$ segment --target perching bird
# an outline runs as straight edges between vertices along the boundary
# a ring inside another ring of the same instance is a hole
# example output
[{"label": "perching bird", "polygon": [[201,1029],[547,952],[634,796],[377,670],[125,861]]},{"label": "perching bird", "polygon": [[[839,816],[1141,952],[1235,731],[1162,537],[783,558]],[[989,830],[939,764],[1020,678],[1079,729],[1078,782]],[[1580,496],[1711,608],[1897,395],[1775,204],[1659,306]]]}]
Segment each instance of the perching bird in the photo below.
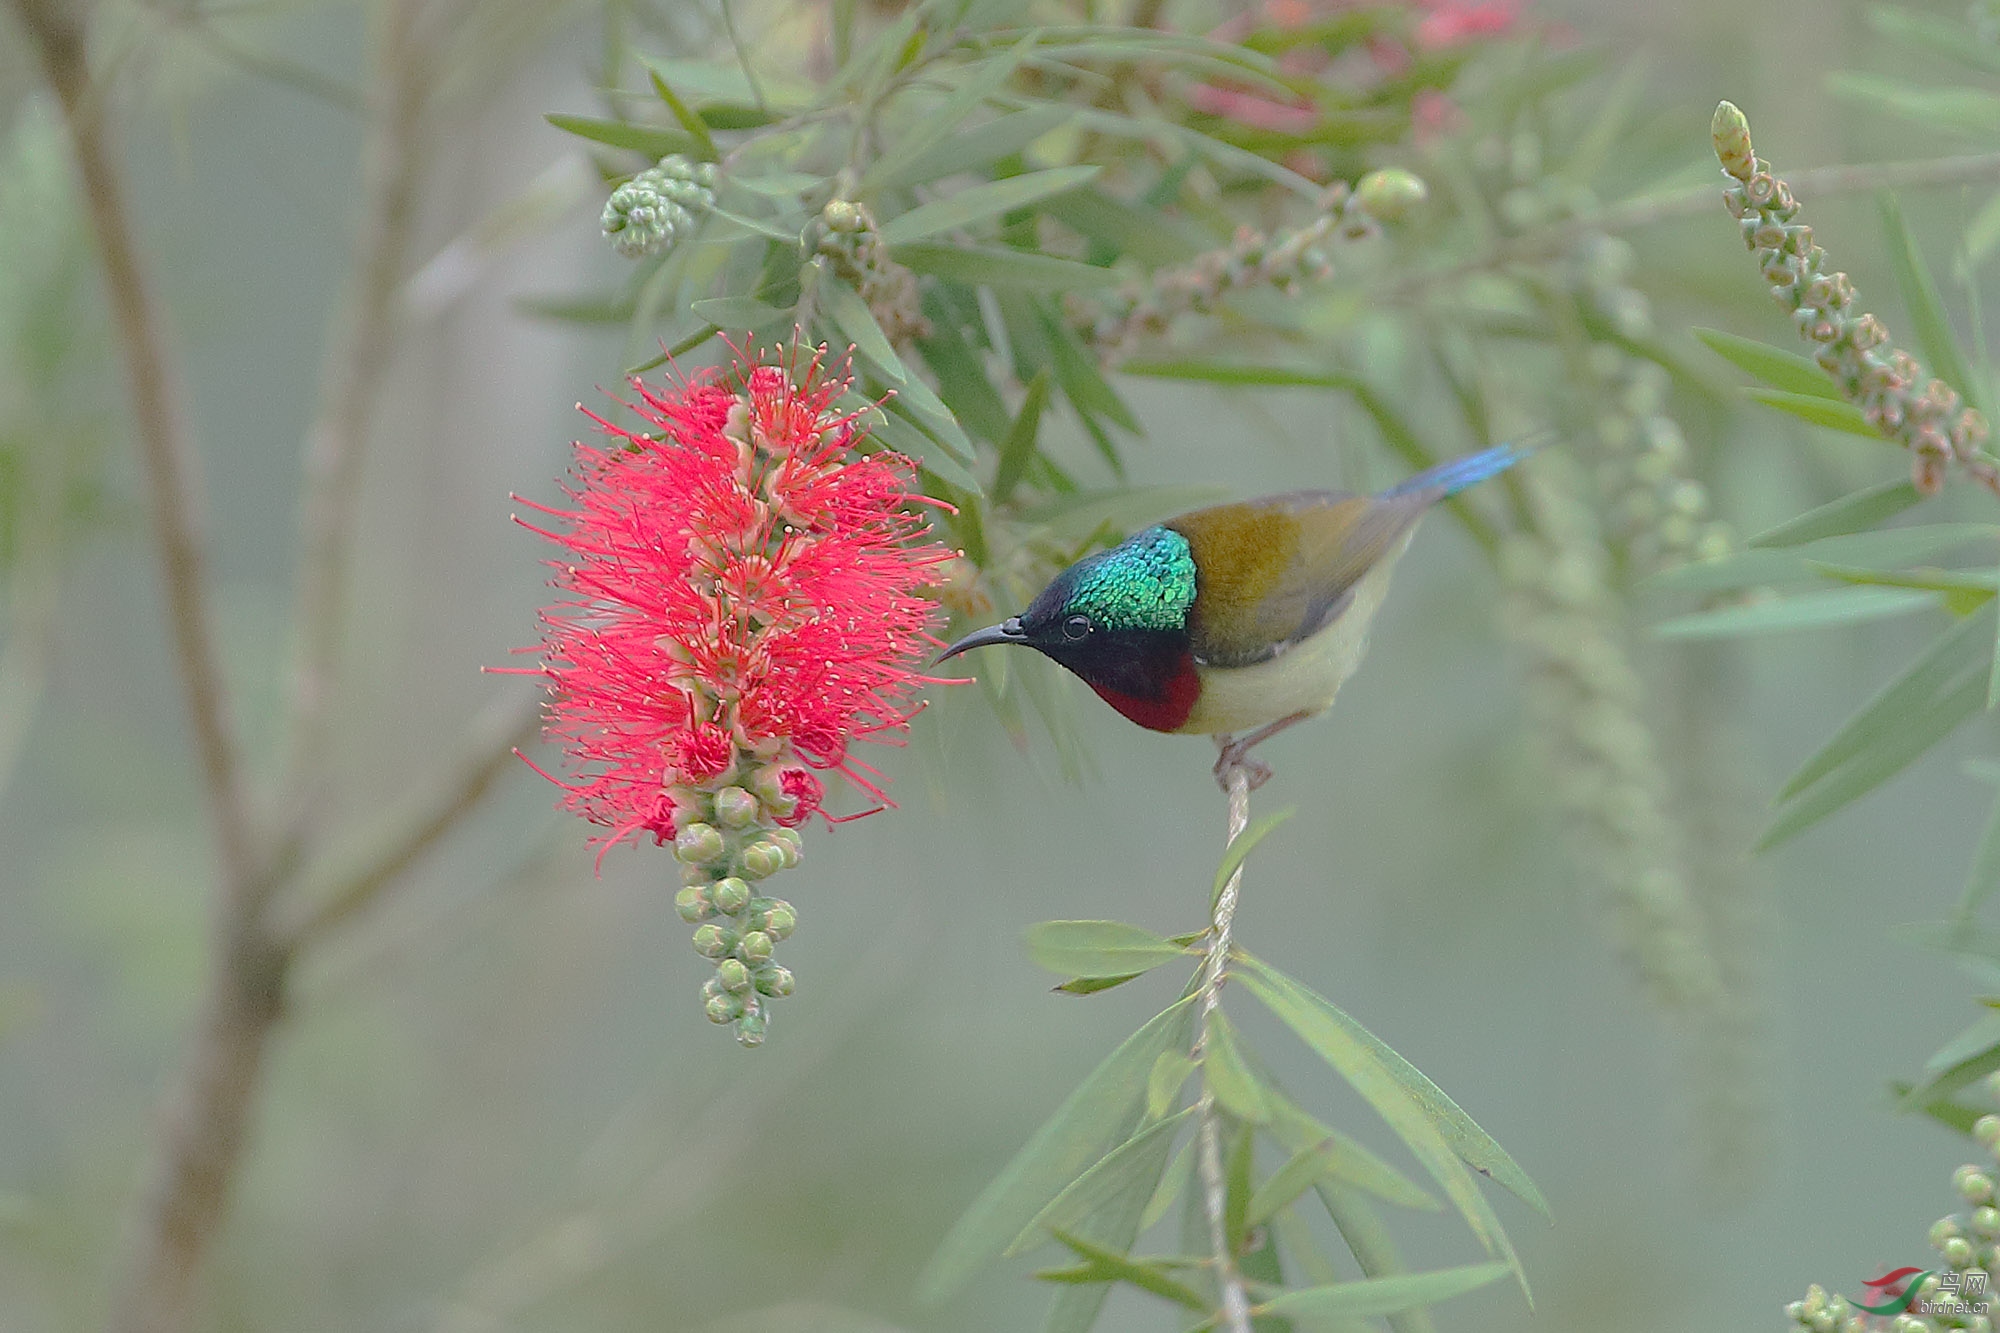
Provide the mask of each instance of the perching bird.
[{"label": "perching bird", "polygon": [[1020,615],[963,637],[946,648],[937,661],[989,644],[1032,646],[1080,677],[1103,699],[1136,724],[1160,732],[1214,735],[1223,751],[1215,770],[1220,781],[1235,764],[1246,768],[1253,787],[1269,776],[1269,769],[1246,756],[1249,749],[1274,733],[1327,709],[1364,654],[1367,630],[1385,594],[1394,564],[1407,547],[1419,520],[1434,503],[1507,469],[1532,450],[1503,445],[1435,466],[1372,497],[1308,489],[1196,510],[1138,532],[1113,548],[1087,556],[1057,576]]}]

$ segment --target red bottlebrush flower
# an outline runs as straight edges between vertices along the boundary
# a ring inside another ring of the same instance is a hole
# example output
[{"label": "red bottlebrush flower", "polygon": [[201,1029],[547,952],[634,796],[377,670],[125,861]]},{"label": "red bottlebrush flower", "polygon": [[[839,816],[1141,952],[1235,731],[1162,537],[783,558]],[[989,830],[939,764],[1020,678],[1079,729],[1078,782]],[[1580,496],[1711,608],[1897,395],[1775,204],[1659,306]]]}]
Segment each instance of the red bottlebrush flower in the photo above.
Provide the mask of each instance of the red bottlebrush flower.
[{"label": "red bottlebrush flower", "polygon": [[[745,352],[728,371],[700,373],[675,389],[656,391],[635,378],[637,429],[593,415],[607,443],[578,442],[568,508],[534,507],[563,521],[556,531],[536,530],[563,548],[552,583],[564,596],[544,613],[543,674],[551,691],[545,734],[565,747],[577,770],[565,805],[610,831],[604,845],[643,831],[663,842],[676,834],[675,811],[692,789],[710,791],[747,778],[752,767],[798,761],[839,771],[871,799],[886,801],[878,774],[848,756],[849,741],[903,728],[913,714],[917,663],[932,645],[933,603],[917,594],[951,552],[927,539],[910,461],[892,452],[855,453],[863,434],[854,417],[832,406],[852,381],[814,356],[805,367],[768,363]],[[782,787],[792,824],[818,809],[823,788],[804,770]]]}]

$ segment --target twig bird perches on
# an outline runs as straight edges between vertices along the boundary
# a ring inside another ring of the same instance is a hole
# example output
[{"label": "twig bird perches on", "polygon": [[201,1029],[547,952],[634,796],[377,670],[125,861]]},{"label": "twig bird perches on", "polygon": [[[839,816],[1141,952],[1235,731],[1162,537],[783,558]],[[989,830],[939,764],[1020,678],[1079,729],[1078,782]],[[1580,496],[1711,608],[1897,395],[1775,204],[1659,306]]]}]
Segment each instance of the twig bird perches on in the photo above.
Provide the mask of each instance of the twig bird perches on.
[{"label": "twig bird perches on", "polygon": [[1213,734],[1223,750],[1215,769],[1219,783],[1238,765],[1258,787],[1271,772],[1247,752],[1281,730],[1326,710],[1365,654],[1367,631],[1420,519],[1434,504],[1521,461],[1534,447],[1505,444],[1430,468],[1370,498],[1339,491],[1302,490],[1192,511],[1136,533],[1115,547],[1091,555],[1061,572],[1020,615],[965,636],[945,649],[938,662],[987,644],[1017,644],[1034,648],[1074,673],[1121,714],[1142,727],[1171,734]]}]

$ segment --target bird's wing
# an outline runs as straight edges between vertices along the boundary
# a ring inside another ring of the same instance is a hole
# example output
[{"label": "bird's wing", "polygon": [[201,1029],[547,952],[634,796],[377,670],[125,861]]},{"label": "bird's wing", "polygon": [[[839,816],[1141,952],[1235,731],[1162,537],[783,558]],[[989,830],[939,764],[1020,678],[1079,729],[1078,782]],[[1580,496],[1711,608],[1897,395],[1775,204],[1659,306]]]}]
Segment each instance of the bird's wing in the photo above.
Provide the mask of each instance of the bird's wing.
[{"label": "bird's wing", "polygon": [[1324,627],[1344,608],[1358,580],[1394,549],[1440,492],[1427,491],[1370,498],[1332,491],[1299,491],[1194,511],[1167,524],[1188,539],[1197,569],[1197,596],[1188,620],[1195,658],[1213,666],[1243,666],[1269,658]]}]

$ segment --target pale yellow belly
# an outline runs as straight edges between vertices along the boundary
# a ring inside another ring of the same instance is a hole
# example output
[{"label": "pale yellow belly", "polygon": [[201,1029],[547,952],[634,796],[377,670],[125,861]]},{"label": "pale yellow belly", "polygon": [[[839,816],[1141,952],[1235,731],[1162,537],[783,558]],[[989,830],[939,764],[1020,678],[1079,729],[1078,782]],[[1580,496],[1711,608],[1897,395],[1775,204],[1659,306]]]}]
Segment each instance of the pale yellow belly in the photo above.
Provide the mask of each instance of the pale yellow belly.
[{"label": "pale yellow belly", "polygon": [[1264,661],[1247,666],[1226,668],[1197,665],[1203,688],[1180,734],[1242,733],[1298,713],[1315,714],[1331,706],[1341,686],[1355,673],[1366,650],[1368,629],[1385,596],[1393,567],[1402,550],[1401,544],[1359,581],[1348,607],[1317,634]]}]

